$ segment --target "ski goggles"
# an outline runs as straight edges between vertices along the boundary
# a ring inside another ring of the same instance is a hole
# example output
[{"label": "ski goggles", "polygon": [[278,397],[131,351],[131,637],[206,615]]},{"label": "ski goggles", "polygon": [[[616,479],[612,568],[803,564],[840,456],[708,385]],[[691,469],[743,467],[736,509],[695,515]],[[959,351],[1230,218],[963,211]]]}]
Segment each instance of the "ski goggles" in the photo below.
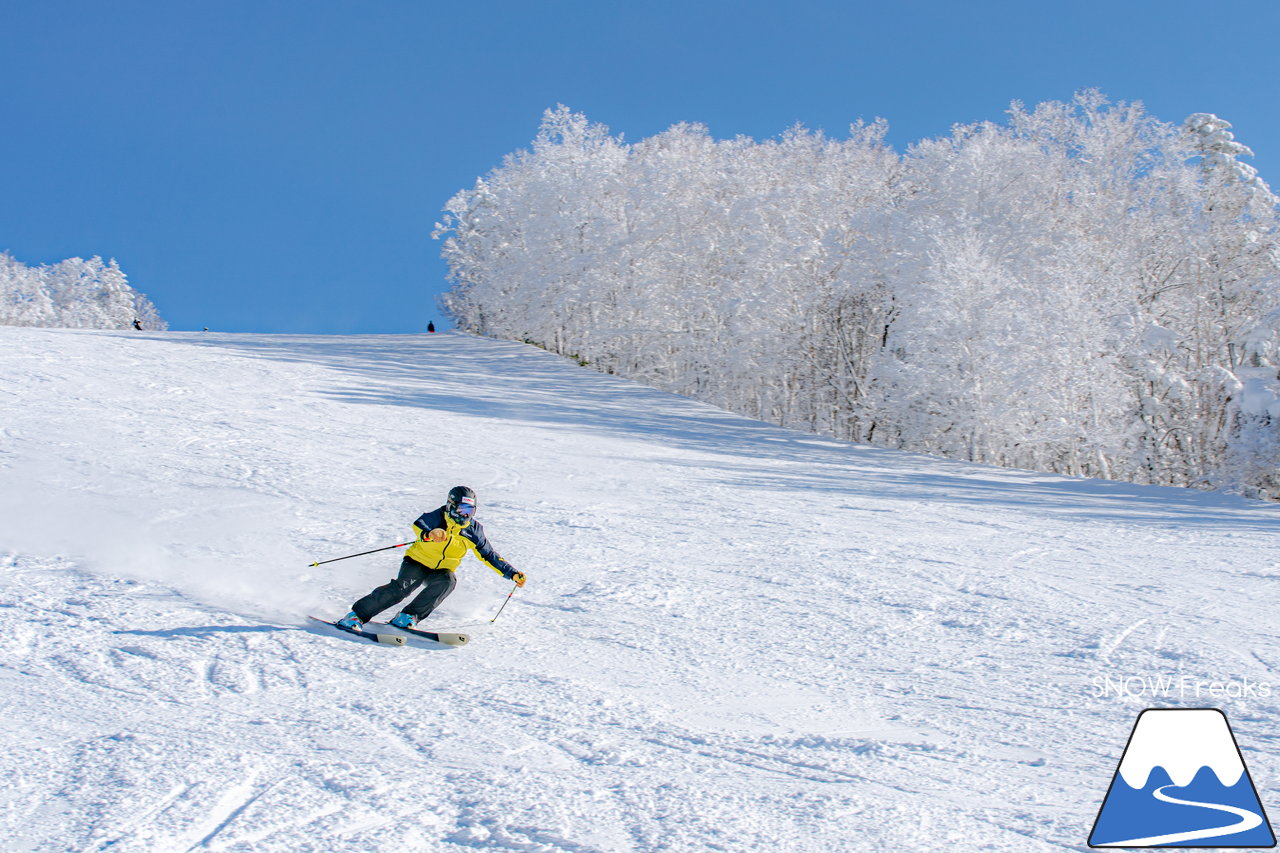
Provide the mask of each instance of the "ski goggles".
[{"label": "ski goggles", "polygon": [[461,501],[453,507],[453,513],[462,518],[469,518],[475,515],[476,510],[476,506],[474,502],[466,501]]}]

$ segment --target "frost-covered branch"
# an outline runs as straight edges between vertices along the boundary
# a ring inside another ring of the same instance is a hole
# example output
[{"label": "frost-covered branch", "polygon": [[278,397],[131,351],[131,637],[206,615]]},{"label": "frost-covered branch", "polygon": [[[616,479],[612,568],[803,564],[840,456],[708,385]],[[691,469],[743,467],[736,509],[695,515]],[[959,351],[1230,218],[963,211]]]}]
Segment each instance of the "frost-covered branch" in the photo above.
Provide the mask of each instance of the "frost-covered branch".
[{"label": "frost-covered branch", "polygon": [[1180,127],[1157,121],[1135,104],[1111,104],[1098,92],[1083,92],[1070,102],[1011,108],[1008,122],[959,127],[949,138],[922,141],[900,156],[884,144],[885,124],[859,124],[842,140],[794,127],[775,140],[713,140],[703,126],[684,124],[630,145],[563,106],[547,113],[535,142],[450,201],[439,228],[454,285],[443,301],[460,327],[482,334],[531,341],[592,365],[776,423],[845,438],[1001,465],[1280,496],[1280,342],[1280,244],[1275,195],[1240,158],[1250,153],[1215,115],[1197,114]]},{"label": "frost-covered branch", "polygon": [[96,256],[88,260],[73,258],[49,265],[29,268],[6,253],[0,253],[0,325],[109,329],[127,329],[137,324],[147,329],[166,329],[166,325],[148,299],[128,285],[126,276],[114,260],[107,262]]}]

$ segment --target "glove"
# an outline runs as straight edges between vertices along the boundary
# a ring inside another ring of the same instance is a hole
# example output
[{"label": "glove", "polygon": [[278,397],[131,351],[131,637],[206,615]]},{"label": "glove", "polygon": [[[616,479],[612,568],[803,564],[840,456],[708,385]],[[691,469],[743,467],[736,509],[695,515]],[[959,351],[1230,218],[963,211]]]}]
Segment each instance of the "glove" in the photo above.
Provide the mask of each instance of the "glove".
[{"label": "glove", "polygon": [[524,573],[517,571],[513,573],[510,579],[513,580],[518,587],[522,587],[525,585],[526,577]]},{"label": "glove", "polygon": [[421,538],[424,542],[429,541],[436,542],[443,541],[447,535],[443,529],[438,528],[428,531],[422,531]]}]

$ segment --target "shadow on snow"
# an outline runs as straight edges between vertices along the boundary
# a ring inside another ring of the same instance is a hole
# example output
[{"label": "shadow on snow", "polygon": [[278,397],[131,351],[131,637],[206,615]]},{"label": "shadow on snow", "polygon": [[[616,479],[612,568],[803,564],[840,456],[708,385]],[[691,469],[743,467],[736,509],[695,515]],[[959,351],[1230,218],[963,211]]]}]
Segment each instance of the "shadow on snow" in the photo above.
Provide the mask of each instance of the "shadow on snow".
[{"label": "shadow on snow", "polygon": [[[704,466],[693,460],[673,463],[718,470],[727,486],[761,486],[852,497],[1018,508],[1065,518],[1181,526],[1222,526],[1271,533],[1280,532],[1280,507],[1228,495],[1095,479],[1082,479],[940,459],[907,452],[848,443],[777,427],[634,382],[584,369],[566,359],[528,345],[451,333],[429,336],[247,336],[168,333],[154,339],[327,368],[349,378],[352,384],[319,392],[337,402],[443,412],[477,418],[537,424],[648,443],[659,447],[724,456]],[[733,457],[761,460],[759,465],[744,466]]]}]

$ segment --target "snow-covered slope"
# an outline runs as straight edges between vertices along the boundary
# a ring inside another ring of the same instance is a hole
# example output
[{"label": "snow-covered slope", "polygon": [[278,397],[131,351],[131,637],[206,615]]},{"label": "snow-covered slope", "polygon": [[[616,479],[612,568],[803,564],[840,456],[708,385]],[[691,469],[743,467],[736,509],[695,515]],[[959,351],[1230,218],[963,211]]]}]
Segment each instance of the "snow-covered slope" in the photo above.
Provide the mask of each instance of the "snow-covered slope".
[{"label": "snow-covered slope", "polygon": [[[6,849],[50,851],[635,851],[1080,850],[1139,710],[1150,705],[1216,706],[1227,711],[1265,806],[1278,804],[1279,639],[1280,509],[1214,495],[967,466],[794,434],[588,371],[529,347],[457,336],[336,338],[99,333],[0,328],[0,749],[0,822]],[[455,594],[429,622],[476,635],[464,649],[392,648],[345,639],[306,625],[307,612],[341,615],[352,600],[395,573],[398,551],[313,567],[311,562],[406,540],[412,520],[458,482],[474,486],[493,544],[531,580],[490,625],[511,585],[469,558]],[[1160,676],[1174,683],[1157,697],[1142,685]]]}]

